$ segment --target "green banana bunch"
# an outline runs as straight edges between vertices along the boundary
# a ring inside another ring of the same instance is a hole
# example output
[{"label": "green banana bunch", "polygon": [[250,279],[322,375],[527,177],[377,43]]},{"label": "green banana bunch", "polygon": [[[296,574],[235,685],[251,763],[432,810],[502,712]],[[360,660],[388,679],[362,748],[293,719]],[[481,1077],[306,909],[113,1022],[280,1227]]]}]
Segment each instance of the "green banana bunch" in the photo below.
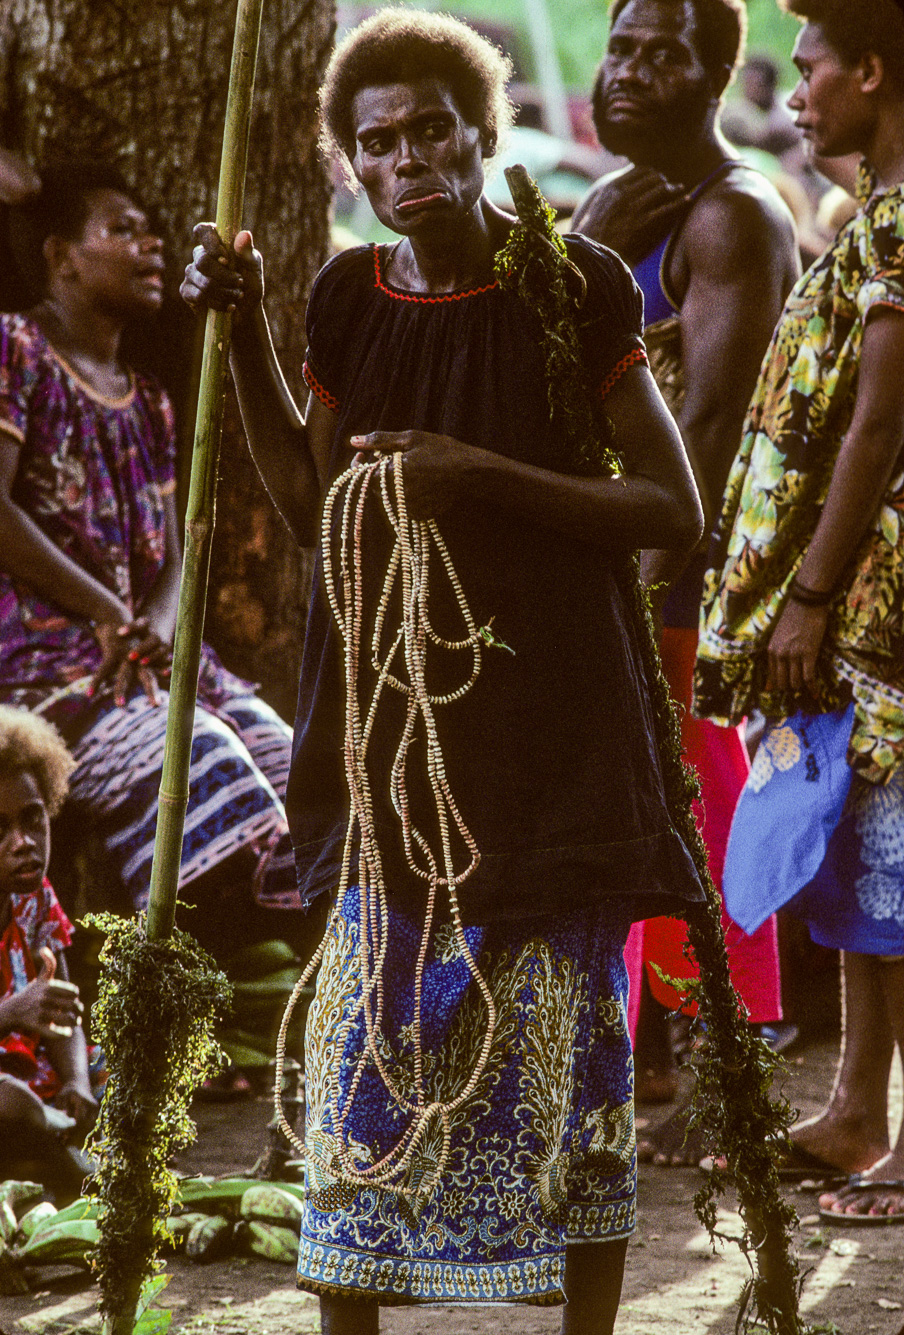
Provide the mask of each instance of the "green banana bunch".
[{"label": "green banana bunch", "polygon": [[18,1225],[15,1213],[12,1206],[8,1200],[1,1200],[0,1205],[0,1243],[7,1244],[12,1242],[18,1229]]},{"label": "green banana bunch", "polygon": [[[274,1058],[277,1038],[284,1007],[302,971],[301,962],[287,943],[279,939],[248,946],[234,955],[225,963],[225,971],[234,984],[231,1025],[218,1036],[233,1064],[241,1068],[264,1066]],[[288,1038],[287,1051],[292,1052],[300,1048],[303,1019],[300,1015]]]},{"label": "green banana bunch", "polygon": [[201,1212],[188,1212],[179,1215],[169,1216],[166,1222],[170,1237],[170,1244],[176,1251],[185,1245],[188,1235],[196,1225],[208,1219],[209,1216]]},{"label": "green banana bunch", "polygon": [[281,969],[298,966],[300,962],[291,947],[283,940],[269,940],[246,947],[233,954],[226,963],[225,969],[230,979],[236,982],[253,981]]},{"label": "green banana bunch", "polygon": [[247,1225],[247,1246],[251,1252],[273,1262],[292,1265],[296,1265],[298,1252],[298,1235],[295,1229],[262,1222],[255,1220],[250,1220]]},{"label": "green banana bunch", "polygon": [[185,1240],[185,1251],[190,1258],[198,1262],[209,1262],[223,1256],[228,1250],[233,1238],[234,1222],[221,1215],[203,1216],[190,1227]]},{"label": "green banana bunch", "polygon": [[303,1208],[302,1199],[279,1186],[267,1182],[249,1187],[242,1197],[240,1209],[241,1216],[246,1219],[293,1228],[297,1237],[300,1226]]},{"label": "green banana bunch", "polygon": [[44,1189],[41,1184],[29,1181],[19,1181],[10,1179],[0,1183],[0,1202],[8,1202],[18,1217],[28,1210],[42,1198]]}]

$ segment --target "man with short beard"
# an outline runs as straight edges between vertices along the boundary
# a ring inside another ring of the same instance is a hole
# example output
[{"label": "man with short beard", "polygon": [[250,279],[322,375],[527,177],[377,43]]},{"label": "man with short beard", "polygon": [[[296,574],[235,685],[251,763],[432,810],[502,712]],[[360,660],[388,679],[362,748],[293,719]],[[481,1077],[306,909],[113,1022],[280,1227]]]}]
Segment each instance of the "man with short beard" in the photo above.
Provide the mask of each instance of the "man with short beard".
[{"label": "man with short beard", "polygon": [[[705,508],[708,530],[718,513],[727,474],[739,444],[745,412],[771,335],[799,268],[793,220],[773,187],[764,176],[740,162],[718,127],[722,97],[738,66],[745,37],[746,13],[742,0],[614,0],[610,8],[610,34],[593,92],[594,123],[602,146],[631,160],[629,167],[599,180],[574,214],[573,228],[618,251],[632,269],[645,297],[645,340],[656,380],[680,427]],[[701,777],[711,869],[718,885],[732,813],[746,776],[747,761],[740,733],[693,720],[686,711],[682,723],[685,748]],[[681,573],[664,552],[644,553],[644,575],[649,585],[671,586],[667,595],[653,595],[663,622],[662,661],[676,700],[689,705],[706,545]],[[777,947],[774,918],[748,939],[726,915],[725,926],[733,977],[754,1023],[781,1018]],[[636,1056],[638,1098],[667,1099],[674,1090],[671,1050],[663,1034],[664,1016],[647,993]],[[686,976],[683,925],[664,919],[642,925],[644,961],[655,961],[669,976]],[[702,1152],[696,1137],[685,1142],[686,1118],[681,1110],[651,1139],[639,1141],[639,1157],[672,1164],[697,1162]],[[639,990],[643,974],[637,941],[632,970],[632,988]],[[677,1005],[674,995],[653,977],[650,984],[664,1004]],[[655,1034],[657,1015],[659,1035],[643,1053],[643,1035]]]}]

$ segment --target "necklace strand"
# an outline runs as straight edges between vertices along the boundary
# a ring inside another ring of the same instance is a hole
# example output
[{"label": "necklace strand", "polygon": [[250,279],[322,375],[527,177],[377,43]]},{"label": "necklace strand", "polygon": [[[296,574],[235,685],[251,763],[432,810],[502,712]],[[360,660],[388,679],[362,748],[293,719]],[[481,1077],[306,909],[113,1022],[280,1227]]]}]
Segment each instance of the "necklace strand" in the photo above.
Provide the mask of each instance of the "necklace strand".
[{"label": "necklace strand", "polygon": [[[324,937],[295,987],[284,1014],[277,1042],[275,1100],[280,1128],[302,1156],[306,1146],[287,1121],[280,1101],[287,1030],[295,1005],[320,963],[339,922],[351,878],[355,842],[358,846],[360,995],[340,1025],[333,1045],[335,1060],[329,1076],[329,1107],[338,1145],[330,1167],[346,1184],[376,1185],[394,1194],[405,1195],[405,1179],[415,1153],[435,1127],[440,1128],[441,1150],[417,1187],[418,1195],[428,1195],[438,1184],[449,1157],[452,1115],[472,1096],[488,1062],[496,1026],[496,1008],[488,985],[474,960],[462,925],[457,889],[476,868],[481,856],[454,800],[447,780],[433,709],[461,698],[474,684],[481,670],[482,641],[444,542],[435,523],[409,520],[401,460],[387,457],[348,469],[331,487],[324,508],[322,526],[323,571],[329,605],[343,641],[346,684],[345,768],[351,806],[336,901]],[[400,820],[408,869],[427,884],[424,923],[416,959],[412,1026],[413,1090],[407,1095],[387,1068],[383,1032],[383,973],[389,945],[388,904],[366,761],[368,747],[382,694],[387,686],[407,696],[404,724],[390,772],[390,801]],[[487,1010],[486,1030],[470,1076],[451,1099],[427,1101],[421,1028],[424,978],[440,892],[445,891],[455,940]],[[392,1101],[410,1120],[397,1143],[376,1163],[362,1163],[353,1157],[345,1125],[367,1066],[373,1065]],[[375,615],[369,662],[377,674],[366,716],[362,719],[359,693],[364,617],[363,530],[366,501],[377,494],[395,537]],[[408,753],[419,734],[426,744],[428,778],[439,830],[439,849],[434,849],[412,820],[408,790]],[[429,617],[430,554],[435,549],[464,623],[465,639],[447,640],[434,632]],[[455,690],[433,696],[427,689],[427,644],[449,651],[472,650],[472,665],[466,682]],[[346,1042],[363,1010],[366,1040],[343,1101],[341,1079]],[[386,630],[392,599],[401,594],[401,625],[389,636]],[[453,838],[455,831],[469,856],[467,867],[456,872]],[[333,559],[338,506],[338,570]]]}]

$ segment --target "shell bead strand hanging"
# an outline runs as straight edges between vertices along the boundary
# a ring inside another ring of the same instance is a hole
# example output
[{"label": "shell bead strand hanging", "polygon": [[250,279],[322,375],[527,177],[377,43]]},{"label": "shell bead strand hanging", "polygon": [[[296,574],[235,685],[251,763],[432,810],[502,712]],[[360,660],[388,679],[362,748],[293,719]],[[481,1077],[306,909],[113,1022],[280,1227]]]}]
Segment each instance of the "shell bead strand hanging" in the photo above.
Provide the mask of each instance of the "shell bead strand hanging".
[{"label": "shell bead strand hanging", "polygon": [[[345,766],[351,806],[336,904],[325,936],[290,998],[280,1031],[276,1079],[277,1105],[283,1131],[303,1154],[304,1146],[278,1107],[286,1033],[294,1004],[322,959],[350,888],[355,847],[358,851],[360,997],[338,1025],[335,1041],[336,1067],[329,1075],[329,1102],[333,1128],[337,1132],[340,1187],[369,1184],[404,1196],[406,1172],[420,1143],[438,1122],[442,1132],[442,1149],[433,1172],[419,1182],[418,1194],[429,1194],[440,1179],[448,1157],[451,1116],[473,1095],[488,1061],[496,1025],[495,1001],[472,955],[461,920],[457,889],[480,862],[477,846],[457,808],[446,775],[433,710],[460,699],[472,688],[480,672],[484,644],[497,642],[487,627],[476,626],[441,534],[434,523],[409,520],[401,461],[384,458],[349,468],[333,485],[325,503],[322,527],[323,570],[329,603],[343,643],[346,684]],[[405,1094],[387,1067],[381,1045],[382,973],[389,946],[387,899],[367,765],[367,751],[383,692],[388,688],[406,696],[405,718],[390,776],[390,798],[400,821],[408,869],[427,884],[424,921],[414,977],[413,1095]],[[423,977],[439,895],[443,891],[458,946],[486,1007],[486,1029],[475,1064],[458,1092],[446,1102],[426,1101],[421,1033]],[[410,1119],[397,1144],[376,1163],[357,1163],[349,1148],[345,1124],[368,1061],[375,1068],[394,1104]],[[369,657],[376,679],[365,717],[359,704],[364,633],[363,520],[367,501],[381,504],[395,538],[375,614]],[[419,725],[426,745],[428,778],[439,830],[440,847],[436,851],[412,821],[406,773],[407,754]],[[464,625],[465,637],[451,641],[437,634],[430,621],[431,551],[436,553]],[[433,695],[427,685],[428,647],[448,652],[471,651],[471,671],[460,687]],[[363,1011],[366,1046],[344,1098],[339,1083],[346,1042]],[[401,588],[402,624],[388,631],[390,603]],[[453,839],[455,832],[468,855],[467,865],[456,871]]]}]

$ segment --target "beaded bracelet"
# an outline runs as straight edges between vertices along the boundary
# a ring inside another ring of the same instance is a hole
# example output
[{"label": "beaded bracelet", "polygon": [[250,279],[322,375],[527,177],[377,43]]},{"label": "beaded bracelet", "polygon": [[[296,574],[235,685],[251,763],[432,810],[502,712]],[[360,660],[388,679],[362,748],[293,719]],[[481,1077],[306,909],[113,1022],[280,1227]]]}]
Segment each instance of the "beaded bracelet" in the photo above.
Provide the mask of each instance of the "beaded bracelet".
[{"label": "beaded bracelet", "polygon": [[835,590],[821,591],[815,590],[804,584],[796,577],[794,577],[789,588],[789,596],[791,600],[803,606],[812,607],[826,607],[835,599]]}]

